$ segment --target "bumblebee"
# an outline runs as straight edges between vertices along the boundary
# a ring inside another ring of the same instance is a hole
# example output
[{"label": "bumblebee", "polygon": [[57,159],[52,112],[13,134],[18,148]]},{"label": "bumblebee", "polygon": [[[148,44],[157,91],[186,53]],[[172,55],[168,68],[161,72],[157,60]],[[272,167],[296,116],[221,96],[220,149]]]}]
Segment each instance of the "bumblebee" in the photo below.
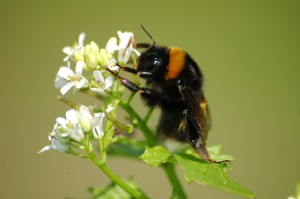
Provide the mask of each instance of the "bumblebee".
[{"label": "bumblebee", "polygon": [[135,44],[137,48],[142,48],[146,49],[138,59],[137,70],[129,67],[120,66],[120,69],[136,75],[145,80],[146,87],[140,87],[132,82],[120,76],[107,68],[107,70],[117,77],[123,85],[131,91],[139,94],[149,107],[159,107],[161,111],[160,121],[157,127],[157,135],[162,138],[172,139],[180,142],[189,143],[195,151],[200,156],[208,163],[218,163],[229,162],[229,160],[217,161],[212,160],[205,146],[208,132],[210,127],[210,118],[207,103],[203,91],[203,75],[197,64],[188,53],[181,49],[176,47],[172,47],[158,46],[147,30],[141,26],[152,41],[152,44],[146,43],[139,43]]}]

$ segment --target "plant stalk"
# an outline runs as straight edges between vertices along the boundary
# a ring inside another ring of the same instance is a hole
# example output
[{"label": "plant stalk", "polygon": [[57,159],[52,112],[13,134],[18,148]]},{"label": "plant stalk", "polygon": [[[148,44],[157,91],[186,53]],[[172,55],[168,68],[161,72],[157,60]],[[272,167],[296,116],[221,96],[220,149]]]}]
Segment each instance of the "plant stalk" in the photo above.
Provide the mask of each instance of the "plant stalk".
[{"label": "plant stalk", "polygon": [[166,173],[170,182],[175,190],[175,192],[178,197],[178,199],[187,199],[187,197],[184,191],[175,171],[174,165],[170,163],[165,163],[167,164],[163,164],[162,167]]},{"label": "plant stalk", "polygon": [[149,144],[149,146],[155,146],[157,143],[156,139],[154,135],[150,129],[148,127],[144,121],[135,111],[129,104],[124,102],[125,101],[120,101],[119,106],[123,109],[129,114],[131,118],[135,119],[139,122],[137,122],[139,128],[144,135],[146,139]]},{"label": "plant stalk", "polygon": [[140,199],[147,199],[150,197],[148,197],[141,192],[136,189],[132,187],[126,182],[110,170],[106,165],[107,164],[100,164],[102,163],[98,160],[93,152],[91,152],[89,153],[91,161],[96,165],[104,172],[106,176],[110,178],[110,180],[130,194],[132,196],[135,198]]}]

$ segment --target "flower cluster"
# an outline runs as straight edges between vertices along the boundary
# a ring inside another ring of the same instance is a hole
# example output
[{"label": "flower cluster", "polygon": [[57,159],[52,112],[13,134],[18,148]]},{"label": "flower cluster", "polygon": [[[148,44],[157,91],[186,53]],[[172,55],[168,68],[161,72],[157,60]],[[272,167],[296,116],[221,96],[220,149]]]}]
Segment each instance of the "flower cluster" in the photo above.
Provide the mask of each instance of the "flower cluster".
[{"label": "flower cluster", "polygon": [[[49,136],[50,144],[41,149],[39,153],[49,150],[55,150],[63,152],[70,152],[71,147],[83,144],[84,139],[88,136],[95,140],[102,139],[105,133],[103,120],[110,112],[114,112],[116,106],[112,106],[116,100],[116,95],[112,94],[112,86],[114,83],[114,77],[105,69],[108,68],[113,71],[117,71],[120,65],[133,63],[133,60],[137,58],[140,54],[134,47],[134,38],[133,33],[117,31],[118,38],[114,37],[110,38],[105,48],[100,48],[96,43],[92,41],[88,44],[84,45],[85,33],[79,34],[78,42],[73,45],[63,48],[63,51],[66,55],[63,60],[66,63],[60,67],[56,75],[55,83],[55,87],[60,90],[61,95],[65,95],[69,90],[78,91],[90,91],[105,98],[103,111],[99,111],[95,112],[92,107],[82,106],[66,102],[74,108],[66,112],[66,118],[58,117],[52,131]],[[115,121],[115,113],[114,116],[107,118]],[[66,99],[61,101],[67,101]]]},{"label": "flower cluster", "polygon": [[[105,114],[104,112],[94,113],[92,107],[80,106],[80,110],[73,109],[66,111],[66,118],[58,117],[54,126],[53,130],[49,136],[50,145],[45,146],[44,148],[39,151],[39,153],[43,152],[47,150],[57,150],[63,152],[67,152],[72,143],[81,143],[86,136],[92,133],[93,138],[97,140],[102,137],[103,137],[104,133],[102,126],[103,126],[103,121]],[[112,106],[110,106],[105,110],[106,114],[113,110]]]},{"label": "flower cluster", "polygon": [[[103,94],[108,91],[112,85],[113,80],[109,76],[105,70],[105,68],[109,68],[111,70],[118,70],[118,65],[127,64],[132,56],[139,56],[140,54],[134,47],[134,40],[133,33],[118,31],[119,40],[115,37],[110,38],[105,47],[100,49],[96,43],[92,41],[88,44],[84,46],[85,33],[81,33],[78,40],[78,43],[72,47],[68,46],[63,49],[63,52],[67,55],[64,59],[66,65],[61,67],[60,68],[57,74],[55,82],[55,87],[59,89],[62,95],[65,95],[72,87],[76,92],[76,90],[89,88],[93,91]],[[93,70],[93,79],[89,79],[84,76],[82,72],[88,72]],[[72,64],[75,64],[75,70],[70,69]]]}]

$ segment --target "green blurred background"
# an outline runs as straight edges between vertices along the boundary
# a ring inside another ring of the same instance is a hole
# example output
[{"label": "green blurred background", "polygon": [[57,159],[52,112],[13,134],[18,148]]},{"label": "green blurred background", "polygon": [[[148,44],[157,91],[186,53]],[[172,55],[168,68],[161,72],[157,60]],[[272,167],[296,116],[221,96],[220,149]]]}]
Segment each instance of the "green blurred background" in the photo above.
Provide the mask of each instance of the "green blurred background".
[{"label": "green blurred background", "polygon": [[[114,36],[118,30],[135,32],[137,42],[148,42],[149,39],[138,25],[143,24],[148,29],[159,44],[180,47],[188,51],[201,67],[205,77],[205,92],[210,105],[213,121],[213,128],[209,136],[208,145],[222,144],[224,148],[223,152],[234,156],[236,160],[232,165],[233,170],[228,172],[233,178],[254,192],[258,198],[286,198],[294,193],[296,181],[300,179],[300,59],[300,1],[295,0],[249,1],[234,0],[222,1],[137,1],[69,1],[48,0],[32,1],[0,1],[1,87],[3,88],[1,96],[1,120],[0,197],[8,199],[23,198],[27,199],[78,198],[88,198],[87,187],[91,185],[105,186],[109,181],[95,166],[78,158],[51,151],[37,156],[37,152],[48,143],[47,136],[58,116],[63,116],[68,107],[55,99],[59,92],[54,87],[54,76],[63,62],[62,48],[75,42],[80,32],[87,32],[86,42],[93,40],[103,47],[110,36]],[[154,198],[168,198],[171,188],[161,169],[153,169],[141,163],[120,158],[111,158],[108,165],[125,179],[132,175],[143,189]],[[188,185],[184,182],[189,198],[220,198],[229,199],[241,197],[193,183]],[[75,100],[80,101],[84,96],[78,96]],[[140,102],[140,110],[144,108]]]}]

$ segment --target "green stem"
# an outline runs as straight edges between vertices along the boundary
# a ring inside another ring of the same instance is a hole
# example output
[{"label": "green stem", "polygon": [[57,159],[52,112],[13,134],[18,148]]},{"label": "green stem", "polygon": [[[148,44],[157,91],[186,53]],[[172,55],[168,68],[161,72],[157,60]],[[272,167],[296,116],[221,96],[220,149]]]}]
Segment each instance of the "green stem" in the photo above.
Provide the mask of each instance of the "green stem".
[{"label": "green stem", "polygon": [[178,199],[187,199],[187,197],[184,191],[175,171],[174,165],[170,163],[165,163],[167,164],[163,164],[162,167],[166,173],[170,182],[175,190],[175,192],[178,197]]},{"label": "green stem", "polygon": [[[121,100],[119,104],[132,118],[137,120],[138,126],[145,137],[150,146],[154,146],[157,145],[157,142],[154,135],[145,122],[134,110],[130,105],[122,101]],[[176,193],[179,199],[187,199],[187,197],[183,189],[175,171],[174,166],[174,165],[170,163],[166,163],[166,164],[161,165],[164,170],[165,171],[170,182],[172,186],[176,191]]]},{"label": "green stem", "polygon": [[101,169],[111,180],[113,182],[119,186],[135,198],[140,199],[147,199],[148,197],[141,192],[137,190],[129,185],[123,180],[109,169],[106,165],[107,164],[103,164],[98,160],[93,152],[89,152],[90,157],[91,161]]},{"label": "green stem", "polygon": [[131,101],[135,95],[135,93],[133,92],[131,92],[127,100],[126,104],[130,104]]},{"label": "green stem", "polygon": [[147,140],[147,141],[149,144],[149,146],[154,146],[158,143],[157,142],[154,135],[150,129],[148,127],[144,121],[135,111],[129,104],[124,102],[125,101],[120,101],[119,106],[124,109],[130,116],[132,118],[137,120],[137,124],[139,128],[144,135]]},{"label": "green stem", "polygon": [[154,108],[152,107],[150,108],[149,108],[147,113],[145,117],[144,118],[144,122],[147,124],[149,120],[151,115],[153,112]]},{"label": "green stem", "polygon": [[99,138],[99,143],[98,141],[99,146],[100,156],[100,164],[105,164],[107,159],[106,158],[106,148],[104,148],[103,142],[103,138]]}]

